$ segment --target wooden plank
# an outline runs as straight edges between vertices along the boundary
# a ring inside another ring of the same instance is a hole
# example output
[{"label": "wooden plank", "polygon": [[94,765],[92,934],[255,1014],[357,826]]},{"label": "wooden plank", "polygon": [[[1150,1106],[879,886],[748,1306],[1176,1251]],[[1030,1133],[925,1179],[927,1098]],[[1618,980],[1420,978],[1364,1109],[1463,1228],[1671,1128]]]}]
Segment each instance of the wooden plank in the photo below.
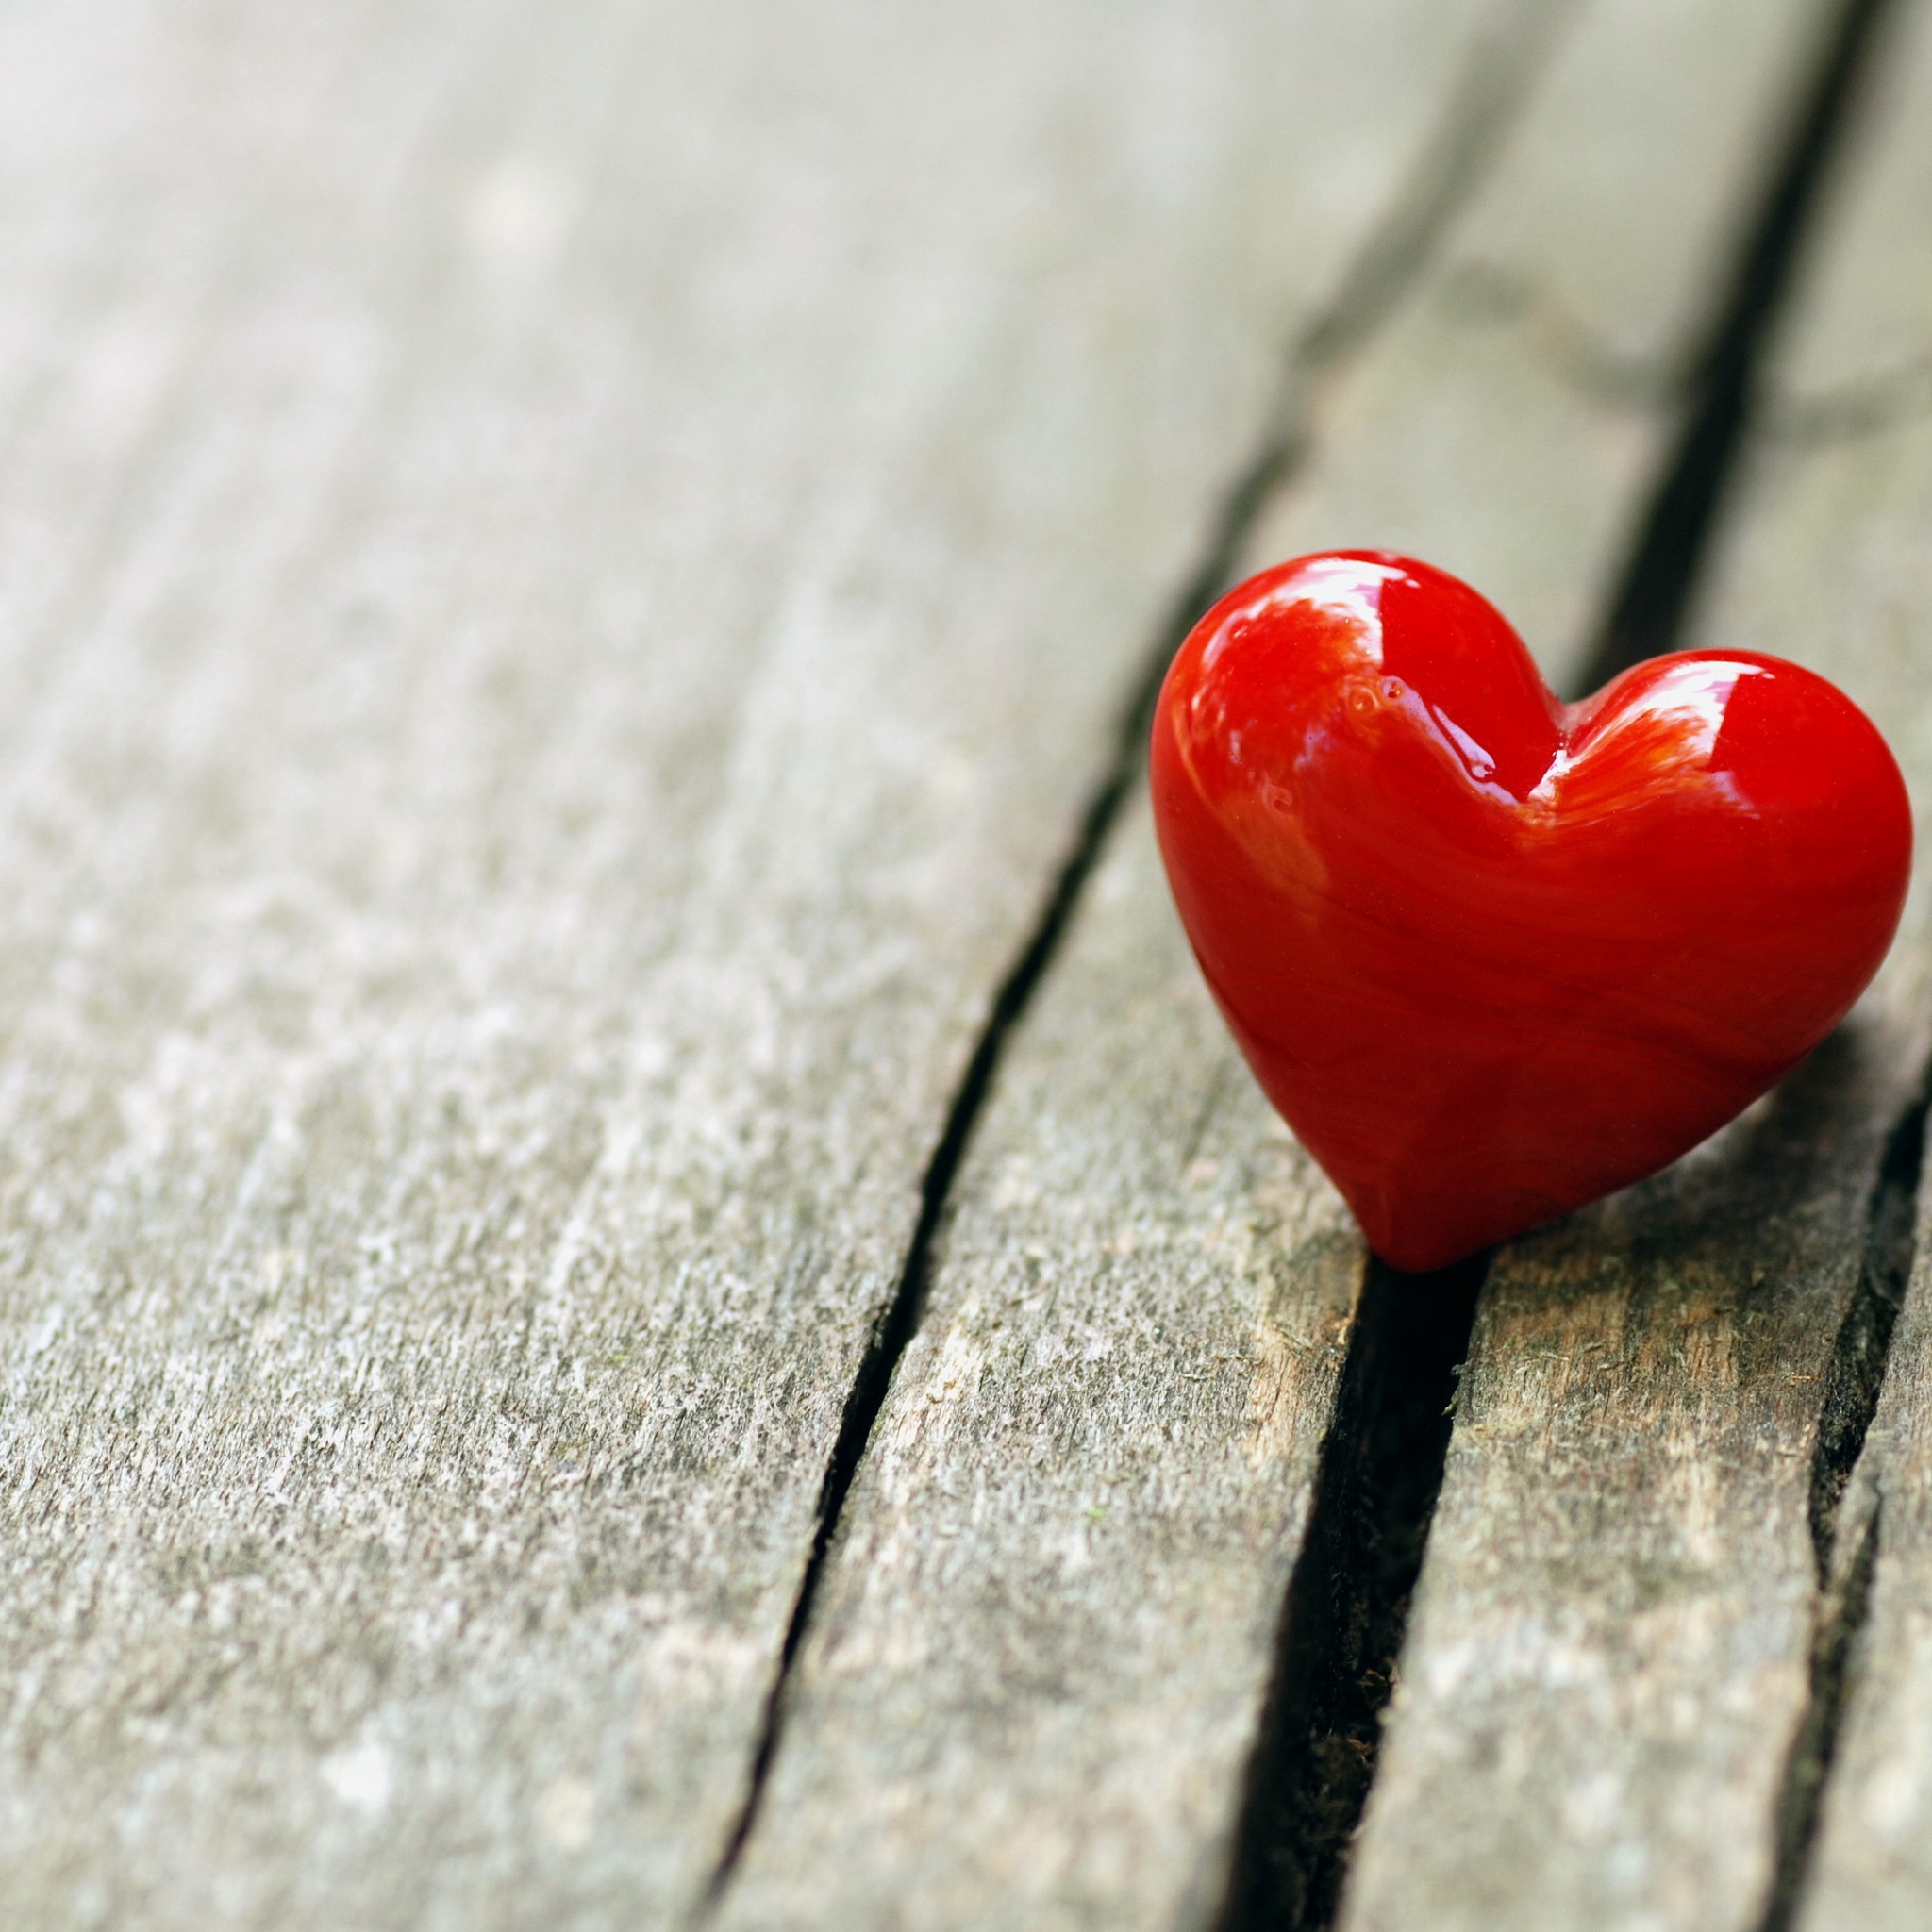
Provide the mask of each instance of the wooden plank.
[{"label": "wooden plank", "polygon": [[691,1903],[740,1795],[841,1398],[915,1216],[918,1177],[992,984],[1070,828],[1143,636],[1274,375],[1278,329],[1324,286],[1387,187],[1465,13],[1391,5],[1332,25],[1315,6],[921,9],[342,8],[322,23],[240,5],[176,10],[18,7],[6,15],[6,198],[28,208],[51,175],[56,212],[8,233],[8,749],[7,1459],[5,1849],[8,1916],[146,1923],[526,1923],[547,1912],[658,1921]]},{"label": "wooden plank", "polygon": [[[1927,1574],[1932,1537],[1926,1474],[1932,1457],[1932,1227],[1922,1185],[1914,1231],[1916,1261],[1892,1340],[1883,1394],[1839,1524],[1832,1593],[1824,1602],[1816,1655],[1827,1674],[1825,1716],[1836,1707],[1843,1727],[1828,1761],[1814,1747],[1800,1774],[1822,1780],[1815,1840],[1797,1839],[1790,1890],[1794,1921],[1811,1932],[1915,1932],[1925,1921],[1932,1895],[1932,1857],[1928,1857],[1927,1698],[1932,1680],[1932,1640],[1927,1631]],[[1825,1726],[1793,1740],[1794,1751],[1824,1743],[1831,1732]],[[1792,1825],[1807,1822],[1793,1807]]]},{"label": "wooden plank", "polygon": [[1917,1260],[1890,1349],[1890,1374],[1840,1524],[1837,1590],[1844,1602],[1826,1665],[1851,1674],[1834,1688],[1845,1701],[1842,1736],[1828,1767],[1815,1852],[1798,1874],[1796,1922],[1809,1932],[1914,1932],[1924,1924],[1932,1892],[1932,1857],[1928,1857],[1927,1700],[1932,1681],[1932,1638],[1927,1629],[1927,1574],[1932,1536],[1926,1473],[1932,1464],[1932,1229],[1923,1187],[1915,1230]]},{"label": "wooden plank", "polygon": [[1328,285],[1389,189],[1470,16],[1466,6],[1177,3],[664,7],[26,0],[0,13],[0,702],[5,1347],[0,1912],[12,1924],[661,1924],[691,1907],[740,1801],[844,1394],[915,1222],[921,1172],[999,974],[1069,837],[1147,634],[1277,375],[1280,331]]},{"label": "wooden plank", "polygon": [[764,1814],[724,1920],[728,1924],[897,1924],[908,1895],[932,1925],[1164,1924],[1204,1912],[1252,1719],[1255,1674],[1305,1519],[1314,1455],[1329,1416],[1362,1256],[1345,1209],[1242,1076],[1173,929],[1141,805],[1062,970],[1077,999],[1050,999],[977,1151],[928,1316],[874,1440]]},{"label": "wooden plank", "polygon": [[[1214,1017],[1172,916],[1144,813],[1137,808],[1013,1051],[960,1182],[922,1330],[908,1351],[851,1500],[761,1820],[724,1914],[728,1926],[1201,1924],[1218,1908],[1286,1582],[1301,1539],[1364,1255],[1340,1203],[1262,1104]],[[1587,595],[1538,601],[1546,583],[1599,581],[1661,429],[1563,381],[1522,332],[1472,327],[1448,292],[1465,259],[1495,259],[1560,288],[1607,332],[1665,316],[1664,333],[1629,337],[1634,349],[1669,352],[1704,295],[1699,275],[1756,172],[1764,127],[1809,39],[1810,8],[1615,2],[1582,18],[1523,130],[1413,316],[1323,404],[1310,472],[1261,540],[1276,553],[1305,540],[1385,541],[1418,452],[1443,484],[1399,529],[1518,605],[1585,630]],[[1590,508],[1547,532],[1566,569],[1532,558],[1522,537],[1555,473]],[[1472,459],[1497,422],[1520,424],[1521,467],[1448,462],[1456,433]],[[1619,217],[1632,199],[1648,212],[1641,241],[1619,255],[1578,247],[1578,236],[1634,233]]]},{"label": "wooden plank", "polygon": [[[1917,1163],[1928,958],[1922,889],[1890,962],[1854,1017],[1779,1092],[1665,1175],[1503,1254],[1481,1305],[1407,1652],[1342,1923],[1349,1932],[1411,1927],[1783,1927],[1803,1862],[1804,1766],[1844,1589],[1855,1588],[1867,1518],[1840,1507],[1843,1461],[1855,1451],[1874,1320],[1890,1298]],[[1932,791],[1921,534],[1932,490],[1924,431],[1812,445],[1845,411],[1869,376],[1923,356],[1932,23],[1922,8],[1886,59],[1890,87],[1871,108],[1867,144],[1779,378],[1810,397],[1784,400],[1693,641],[1779,652],[1839,680],[1887,730],[1922,811]],[[1892,1868],[1888,1919],[1861,1886],[1873,1872],[1883,1748],[1867,1729],[1832,1800],[1840,1850],[1807,1923],[1833,1929],[1924,1924],[1932,1898],[1921,1842]],[[1887,1580],[1895,1621],[1874,1620],[1864,1707],[1895,1741],[1911,1720],[1903,1691],[1924,1576],[1904,1563]],[[1893,1367],[1888,1440],[1904,1457],[1928,1365],[1908,1324]]]},{"label": "wooden plank", "polygon": [[1601,1],[1584,23],[1585,51],[1570,55],[1524,138],[1536,165],[1502,169],[1415,306],[1333,406],[1318,487],[1285,494],[1257,534],[1253,556],[1266,561],[1321,549],[1377,545],[1418,555],[1475,583],[1512,619],[1555,687],[1568,690],[1591,645],[1644,481],[1658,459],[1657,425],[1734,240],[1728,228],[1789,108],[1789,86],[1810,49],[1816,8],[1790,5],[1745,14],[1716,4],[1681,8],[1667,0]]},{"label": "wooden plank", "polygon": [[1809,1518],[1815,1431],[1835,1342],[1858,1284],[1866,1201],[1875,1184],[1890,1114],[1904,1103],[1900,1056],[1852,1032],[1786,1086],[1776,1103],[1644,1188],[1505,1257],[1480,1311],[1381,1764],[1359,1842],[1344,1927],[1404,1925],[1424,1900],[1442,1926],[1754,1926],[1772,1884],[1783,1760],[1805,1707],[1816,1571]]},{"label": "wooden plank", "polygon": [[[1932,12],[1919,7],[1901,20],[1899,51],[1890,69],[1884,140],[1824,259],[1817,293],[1792,341],[1753,515],[1727,557],[1711,618],[1716,634],[1740,642],[1774,622],[1812,661],[1826,664],[1883,724],[1906,762],[1922,811],[1932,795],[1932,637],[1924,622],[1929,578],[1924,535],[1932,507],[1932,430],[1924,390],[1932,256],[1924,212],[1932,202]],[[1917,1247],[1875,1415],[1836,1528],[1831,1591],[1821,1600],[1813,1639],[1815,1718],[1792,1747],[1810,1755],[1797,1769],[1785,1826],[1795,1837],[1781,1907],[1810,1932],[1903,1932],[1932,1918],[1932,1203],[1903,1143],[1892,1174],[1893,1208]],[[1924,1025],[1932,970],[1923,880],[1872,1021],[1897,1035],[1903,1078]],[[1831,1761],[1808,1885],[1802,1835],[1812,1762],[1828,1747],[1834,1705],[1844,1726]],[[1894,1246],[1874,1311],[1880,1324],[1894,1307],[1907,1252]],[[1858,1444],[1840,1447],[1836,1474]]]}]

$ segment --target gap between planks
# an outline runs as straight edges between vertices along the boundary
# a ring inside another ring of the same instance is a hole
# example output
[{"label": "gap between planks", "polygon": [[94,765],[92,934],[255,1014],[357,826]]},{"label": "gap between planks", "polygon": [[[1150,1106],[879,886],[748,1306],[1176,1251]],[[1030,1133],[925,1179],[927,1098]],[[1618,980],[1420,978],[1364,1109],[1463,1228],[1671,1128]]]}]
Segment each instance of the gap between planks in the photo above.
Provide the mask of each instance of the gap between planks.
[{"label": "gap between planks", "polygon": [[[1337,1420],[1323,1451],[1314,1519],[1283,1610],[1281,1657],[1249,1781],[1223,1927],[1332,1924],[1349,1841],[1374,1774],[1377,1699],[1363,1713],[1343,1684],[1393,1664],[1440,1480],[1446,1425],[1429,1441],[1427,1401],[1453,1393],[1483,1273],[1481,1261],[1449,1272],[1441,1319],[1408,1335],[1407,1284],[1375,1269],[1353,1333]],[[1070,854],[994,1002],[924,1177],[919,1220],[895,1292],[860,1365],[822,1488],[815,1541],[774,1680],[744,1805],[715,1870],[704,1911],[719,1903],[756,1824],[764,1784],[782,1742],[787,1691],[842,1510],[897,1363],[920,1325],[930,1257],[958,1169],[1008,1037],[1047,970],[1136,777],[1150,708],[1173,649],[1230,575],[1245,537],[1306,457],[1322,379],[1362,346],[1409,287],[1507,125],[1547,41],[1524,39],[1510,62],[1477,63],[1420,167],[1328,307],[1298,341],[1258,445],[1225,495],[1201,556],[1160,628]],[[1685,390],[1678,436],[1660,470],[1603,625],[1584,688],[1676,644],[1723,517],[1743,441],[1764,410],[1757,377],[1799,267],[1824,184],[1857,106],[1858,83],[1890,0],[1850,0],[1835,11],[1731,272],[1720,284]],[[1778,1883],[1764,1932],[1782,1932],[1803,1882],[1875,1539],[1874,1516],[1834,1581],[1828,1560],[1839,1498],[1877,1400],[1890,1324],[1908,1266],[1917,1165],[1925,1112],[1921,1101],[1895,1128],[1871,1208],[1864,1286],[1838,1341],[1813,1475],[1813,1524],[1822,1557],[1810,1706],[1785,1780]],[[1397,1444],[1420,1452],[1404,1483],[1375,1476]],[[1368,1653],[1358,1647],[1363,1613],[1376,1629]],[[1340,1774],[1330,1769],[1344,1740],[1355,1754]],[[1902,1267],[1894,1236],[1901,1211],[1907,1234]],[[1564,8],[1533,17],[1553,29]],[[1392,1572],[1382,1551],[1401,1547]]]},{"label": "gap between planks", "polygon": [[[1675,647],[1711,565],[1745,450],[1771,410],[1759,375],[1793,295],[1828,179],[1853,133],[1890,17],[1901,11],[1881,0],[1850,0],[1836,8],[1755,225],[1746,230],[1724,306],[1713,316],[1670,459],[1662,467],[1634,551],[1610,607],[1586,684],[1591,686],[1639,659]],[[1776,1860],[1765,1905],[1749,1919],[1760,1932],[1786,1932],[1801,1907],[1847,1702],[1882,1531],[1875,1497],[1857,1513],[1841,1507],[1884,1389],[1891,1338],[1911,1271],[1925,1126],[1924,1055],[1914,1055],[1908,1077],[1919,1092],[1874,1139],[1885,1143],[1849,1243],[1857,1259],[1850,1301],[1824,1353],[1809,1474],[1809,1535],[1815,1575],[1803,1702],[1769,1815]],[[1797,1133],[1820,1118],[1813,1091],[1795,1104]]]},{"label": "gap between planks", "polygon": [[1174,597],[1124,707],[1107,763],[1091,791],[1073,844],[992,1002],[923,1177],[918,1217],[895,1289],[875,1324],[854,1378],[820,1490],[813,1540],[767,1697],[741,1807],[725,1838],[692,1923],[708,1924],[721,1905],[758,1823],[761,1801],[782,1742],[789,1690],[846,1502],[891,1387],[894,1370],[921,1325],[934,1244],[965,1152],[991,1091],[1006,1044],[1051,964],[1139,774],[1155,703],[1169,662],[1197,618],[1230,581],[1246,542],[1274,498],[1294,478],[1311,444],[1323,384],[1362,349],[1414,286],[1454,217],[1474,192],[1580,0],[1506,0],[1478,36],[1438,122],[1389,208],[1345,271],[1335,293],[1302,330],[1285,360],[1282,380],[1256,443],[1222,496],[1197,558]]},{"label": "gap between planks", "polygon": [[[1351,1841],[1374,1778],[1381,1721],[1440,1489],[1449,1424],[1431,1441],[1413,1417],[1419,1391],[1442,1391],[1450,1417],[1488,1257],[1415,1284],[1410,1305],[1374,1269],[1352,1337],[1342,1395],[1323,1457],[1312,1518],[1283,1610],[1277,1669],[1252,1762],[1220,1932],[1324,1932],[1336,1920]],[[1846,0],[1828,23],[1756,207],[1740,224],[1732,272],[1718,286],[1681,391],[1679,432],[1659,471],[1575,695],[1586,695],[1638,662],[1678,648],[1747,443],[1763,410],[1762,366],[1787,308],[1834,163],[1846,144],[1891,0]],[[1927,1104],[1922,1096],[1893,1127],[1868,1214],[1860,1283],[1828,1366],[1812,1475],[1812,1534],[1818,1558],[1818,1600],[1807,1711],[1786,1769],[1777,1821],[1777,1873],[1761,1932],[1789,1932],[1804,1886],[1875,1555],[1878,1512],[1868,1517],[1849,1560],[1833,1567],[1839,1506],[1876,1407],[1912,1253]],[[1399,1441],[1411,1452],[1407,1482],[1371,1474]]]},{"label": "gap between planks", "polygon": [[[1220,1932],[1319,1932],[1335,1922],[1350,1843],[1375,1775],[1380,1727],[1440,1489],[1455,1394],[1489,1257],[1407,1284],[1374,1263],[1351,1339],[1341,1397],[1322,1458],[1309,1530],[1283,1607],[1276,1669],[1249,1774]],[[1831,19],[1755,208],[1740,224],[1735,267],[1718,285],[1683,387],[1679,433],[1665,456],[1576,694],[1584,696],[1636,662],[1676,649],[1760,403],[1760,369],[1789,299],[1825,182],[1856,114],[1877,33],[1892,0],[1847,0]],[[1821,1605],[1809,1713],[1786,1777],[1777,1890],[1762,1932],[1785,1932],[1803,1875],[1841,1706],[1845,1664],[1870,1572],[1870,1531],[1849,1579],[1833,1591],[1829,1554],[1839,1501],[1876,1405],[1891,1328],[1907,1274],[1926,1108],[1919,1101],[1894,1131],[1872,1210],[1861,1291],[1839,1339],[1812,1482]],[[1442,1424],[1431,1432],[1425,1404],[1433,1391]]]},{"label": "gap between planks", "polygon": [[[1307,1543],[1283,1610],[1281,1657],[1248,1785],[1224,1927],[1332,1923],[1348,1841],[1373,1777],[1379,1698],[1364,1702],[1358,1687],[1393,1664],[1440,1480],[1447,1429],[1428,1430],[1429,1403],[1453,1392],[1483,1273],[1480,1260],[1435,1285],[1441,1319],[1415,1325],[1405,1284],[1377,1269],[1353,1332],[1337,1421],[1324,1448]],[[1291,357],[1280,402],[1223,504],[1202,558],[1177,596],[1123,718],[1113,754],[1039,921],[1000,991],[925,1175],[919,1223],[894,1298],[860,1368],[822,1492],[817,1534],[772,1690],[744,1808],[717,1868],[708,1903],[717,1903],[756,1823],[758,1800],[782,1738],[785,1693],[845,1500],[899,1358],[919,1325],[933,1239],[1006,1041],[1047,968],[1136,775],[1150,708],[1173,648],[1225,579],[1261,509],[1294,475],[1312,433],[1311,408],[1323,375],[1359,346],[1406,290],[1501,135],[1534,64],[1525,58],[1505,76],[1478,67],[1413,183]],[[1832,25],[1692,366],[1679,436],[1661,471],[1584,681],[1585,689],[1676,643],[1721,518],[1742,442],[1758,411],[1757,373],[1791,286],[1823,185],[1857,103],[1857,83],[1890,0],[1848,0]],[[1787,1777],[1778,1890],[1765,1932],[1786,1924],[1812,1833],[1873,1539],[1869,1526],[1850,1574],[1820,1618],[1811,1709]],[[1845,1411],[1821,1437],[1813,1496],[1834,1479],[1840,1492],[1875,1404],[1896,1297],[1865,1292],[1844,1326],[1827,1401]],[[1872,1226],[1896,1220],[1897,1162],[1889,1157]],[[1894,1132],[1893,1148],[1922,1144],[1923,1104]],[[1837,1493],[1813,1510],[1824,1565]],[[1905,1274],[1890,1261],[1867,1263],[1866,1280],[1902,1285]],[[1407,1481],[1389,1480],[1391,1459],[1408,1460]],[[1832,1584],[1821,1567],[1821,1604]]]},{"label": "gap between planks", "polygon": [[1760,1932],[1788,1932],[1795,1924],[1815,1857],[1824,1802],[1847,1707],[1853,1653],[1869,1615],[1883,1511],[1877,1497],[1861,1521],[1845,1522],[1844,1500],[1877,1409],[1890,1360],[1892,1340],[1912,1274],[1925,1148],[1928,1093],[1924,1085],[1919,1096],[1904,1112],[1888,1139],[1867,1213],[1859,1279],[1827,1365],[1811,1474],[1810,1524],[1818,1583],[1805,1711],[1784,1769],[1776,1820],[1776,1862]]}]

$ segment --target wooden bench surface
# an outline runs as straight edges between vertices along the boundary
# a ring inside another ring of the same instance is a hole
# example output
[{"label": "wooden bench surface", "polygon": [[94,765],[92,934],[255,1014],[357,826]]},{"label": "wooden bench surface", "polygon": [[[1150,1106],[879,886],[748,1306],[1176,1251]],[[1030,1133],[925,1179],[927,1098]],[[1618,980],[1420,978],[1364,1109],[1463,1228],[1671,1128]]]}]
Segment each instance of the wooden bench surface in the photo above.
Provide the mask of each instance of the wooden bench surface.
[{"label": "wooden bench surface", "polygon": [[1353,1932],[1886,1932],[1932,1924],[1932,1249],[1922,1212],[1932,952],[1922,891],[1872,993],[1787,1086],[1658,1178],[1436,1281],[1392,1278],[1252,1087],[1173,920],[1137,775],[1150,677],[1218,584],[1301,549],[1390,543],[1468,575],[1516,619],[1556,685],[1575,691],[1621,650],[1699,641],[1781,652],[1832,675],[1884,726],[1923,809],[1932,781],[1932,8],[1922,0],[986,0],[781,4],[21,0],[0,13],[0,1022],[1,1924],[29,1927],[1328,1927]]}]

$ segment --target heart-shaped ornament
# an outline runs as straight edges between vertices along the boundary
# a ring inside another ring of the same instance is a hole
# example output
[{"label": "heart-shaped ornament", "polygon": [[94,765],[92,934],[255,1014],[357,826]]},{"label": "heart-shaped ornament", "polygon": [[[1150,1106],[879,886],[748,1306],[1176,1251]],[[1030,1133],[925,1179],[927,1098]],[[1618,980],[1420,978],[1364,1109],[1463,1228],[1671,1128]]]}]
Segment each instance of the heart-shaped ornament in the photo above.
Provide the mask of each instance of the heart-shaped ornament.
[{"label": "heart-shaped ornament", "polygon": [[1194,628],[1168,672],[1152,733],[1151,781],[1158,833],[1177,907],[1208,984],[1263,1090],[1348,1200],[1375,1252],[1401,1270],[1439,1268],[1635,1180],[1688,1151],[1775,1083],[1840,1021],[1882,961],[1902,910],[1911,858],[1911,814],[1901,773],[1875,727],[1835,686],[1792,663],[1750,653],[1686,652],[1641,663],[1575,707],[1553,697],[1510,625],[1473,590],[1440,570],[1386,552],[1341,552],[1305,558],[1260,574],[1224,598]]}]

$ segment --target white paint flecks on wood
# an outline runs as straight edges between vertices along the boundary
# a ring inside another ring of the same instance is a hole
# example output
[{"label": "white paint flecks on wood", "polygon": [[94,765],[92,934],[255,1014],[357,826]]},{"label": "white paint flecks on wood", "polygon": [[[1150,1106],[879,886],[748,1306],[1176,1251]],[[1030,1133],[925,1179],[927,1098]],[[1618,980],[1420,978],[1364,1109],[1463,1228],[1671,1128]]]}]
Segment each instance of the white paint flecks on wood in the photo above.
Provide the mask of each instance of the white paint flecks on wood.
[{"label": "white paint flecks on wood", "polygon": [[1376,0],[1341,16],[1317,4],[608,6],[22,0],[0,24],[0,1317],[8,1371],[0,1424],[0,1918],[42,1926],[652,1924],[691,1907],[741,1797],[841,1405],[915,1219],[919,1176],[990,996],[1068,840],[1152,629],[1269,397],[1290,328],[1333,283],[1435,109],[1470,9]]},{"label": "white paint flecks on wood", "polygon": [[[1779,1092],[1670,1173],[1499,1257],[1480,1313],[1399,1686],[1342,1924],[1352,1932],[1397,1927],[1753,1929],[1771,1908],[1790,1760],[1808,1708],[1822,1574],[1847,1575],[1847,1511],[1834,1551],[1820,1548],[1811,1524],[1814,1452],[1841,1329],[1858,1289],[1884,1141],[1916,1092],[1927,1047],[1925,925],[1920,890],[1895,952],[1855,1017]],[[1776,651],[1831,675],[1878,720],[1900,757],[1922,815],[1932,795],[1932,634],[1921,621],[1932,452],[1923,424],[1820,447],[1792,430],[1924,343],[1931,24],[1922,10],[1884,56],[1886,71],[1798,303],[1769,419],[1693,642]],[[1905,1825],[1910,1852],[1884,1892],[1878,1829],[1910,1715],[1910,1631],[1925,1588],[1924,1533],[1907,1500],[1871,1633],[1864,1700],[1836,1783],[1812,1926],[1838,1932],[1925,1923],[1927,1808]],[[1919,1313],[1902,1327],[1874,1457],[1908,1497],[1926,1451],[1914,1435],[1927,1371]]]},{"label": "white paint flecks on wood", "polygon": [[[1157,1926],[1203,1923],[1217,1907],[1283,1596],[1334,1391],[1362,1248],[1336,1198],[1278,1127],[1224,1038],[1174,923],[1145,813],[1135,811],[1019,1038],[962,1178],[922,1332],[908,1351],[846,1514],[762,1816],[725,1908],[727,1925]],[[1478,208],[1448,243],[1451,265],[1493,233],[1522,271],[1561,285],[1597,223],[1614,238],[1632,195],[1652,214],[1641,243],[1575,270],[1577,303],[1601,303],[1607,334],[1652,311],[1690,327],[1707,293],[1703,274],[1757,178],[1760,141],[1809,49],[1810,10],[1711,4],[1691,9],[1609,4],[1583,16],[1537,100]],[[1269,532],[1321,529],[1321,541],[1382,541],[1388,530],[1347,527],[1346,506],[1391,502],[1444,421],[1460,425],[1462,453],[1405,530],[1425,556],[1454,536],[1459,563],[1509,602],[1530,583],[1515,569],[1553,486],[1596,491],[1590,519],[1544,528],[1577,630],[1665,425],[1566,392],[1522,334],[1473,331],[1440,300],[1453,265],[1425,286],[1413,320],[1369,352],[1316,417],[1316,454]],[[1498,418],[1541,408],[1543,425],[1515,468],[1484,460]],[[1448,395],[1420,421],[1372,396]]]}]

